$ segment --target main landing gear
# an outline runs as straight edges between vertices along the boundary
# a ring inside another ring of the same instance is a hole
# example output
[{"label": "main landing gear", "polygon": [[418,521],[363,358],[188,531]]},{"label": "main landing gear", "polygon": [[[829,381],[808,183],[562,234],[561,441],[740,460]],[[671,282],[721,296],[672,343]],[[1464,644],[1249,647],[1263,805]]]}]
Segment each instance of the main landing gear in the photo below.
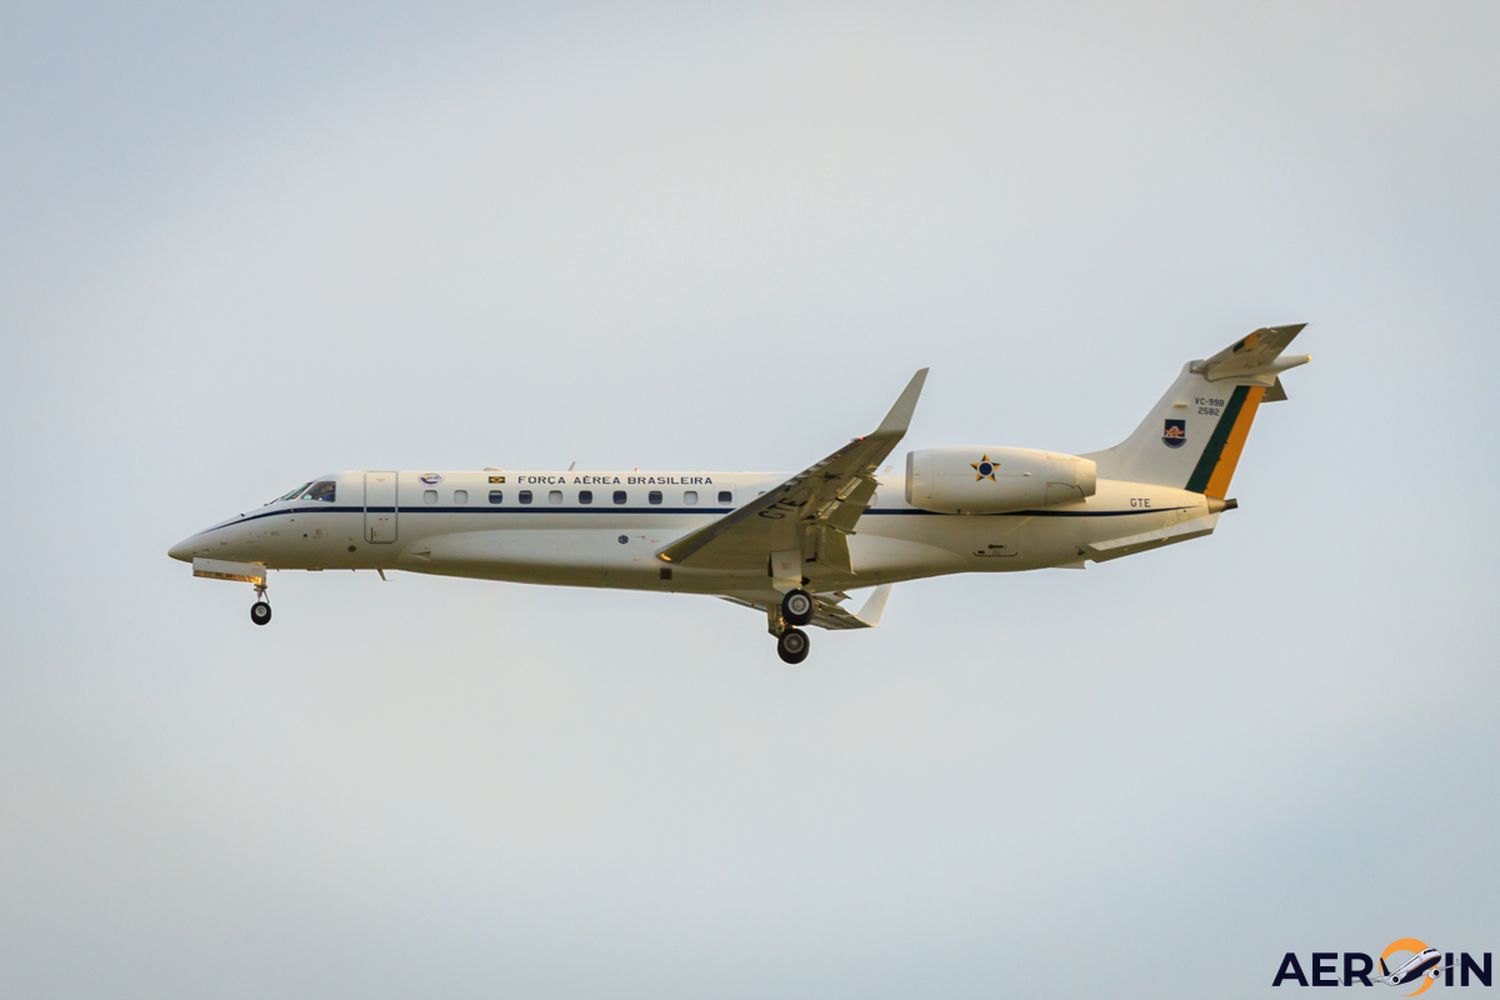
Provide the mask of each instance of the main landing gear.
[{"label": "main landing gear", "polygon": [[788,664],[802,663],[808,656],[810,641],[806,633],[798,627],[808,624],[812,619],[816,610],[816,601],[807,591],[799,587],[786,592],[779,605],[769,609],[770,629],[777,638],[777,651],[781,659]]},{"label": "main landing gear", "polygon": [[808,655],[810,644],[807,634],[796,627],[788,627],[778,636],[777,643],[778,654],[783,661],[789,664],[797,664],[803,662]]},{"label": "main landing gear", "polygon": [[262,626],[267,625],[272,619],[272,608],[266,599],[267,589],[264,584],[260,584],[255,587],[257,600],[251,607],[250,616],[253,623]]},{"label": "main landing gear", "polygon": [[812,619],[815,609],[814,600],[808,592],[799,588],[790,591],[784,595],[781,604],[782,616],[787,624],[793,626],[800,626],[808,624]]}]

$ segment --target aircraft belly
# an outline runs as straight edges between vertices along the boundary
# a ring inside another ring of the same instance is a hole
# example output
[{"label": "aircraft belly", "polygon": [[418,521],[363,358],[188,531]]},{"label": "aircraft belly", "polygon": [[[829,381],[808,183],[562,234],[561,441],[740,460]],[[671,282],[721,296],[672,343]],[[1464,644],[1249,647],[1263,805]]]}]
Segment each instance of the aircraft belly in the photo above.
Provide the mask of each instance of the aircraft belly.
[{"label": "aircraft belly", "polygon": [[960,572],[1021,570],[1050,564],[1039,560],[1040,551],[1027,531],[1027,517],[1004,515],[935,515],[912,511],[864,518],[850,544],[852,562],[859,578],[883,582]]},{"label": "aircraft belly", "polygon": [[855,573],[854,578],[839,578],[839,585],[857,585],[853,581],[887,582],[899,579],[909,579],[964,571],[966,562],[961,552],[952,547],[953,538],[942,537],[943,533],[924,533],[924,537],[916,538],[861,531],[849,538],[850,561]]},{"label": "aircraft belly", "polygon": [[614,526],[594,529],[502,529],[452,532],[416,540],[404,548],[397,564],[398,569],[432,574],[535,583],[713,593],[745,584],[746,578],[758,582],[763,574],[730,573],[666,566],[654,556],[663,540],[659,536],[681,532],[676,526],[658,530]]},{"label": "aircraft belly", "polygon": [[593,530],[541,530],[496,529],[459,531],[431,535],[414,541],[403,549],[400,562],[403,569],[411,564],[436,570],[447,567],[464,568],[491,566],[498,568],[544,567],[591,567],[602,574],[625,567],[632,561],[627,545],[621,546],[613,535]]}]

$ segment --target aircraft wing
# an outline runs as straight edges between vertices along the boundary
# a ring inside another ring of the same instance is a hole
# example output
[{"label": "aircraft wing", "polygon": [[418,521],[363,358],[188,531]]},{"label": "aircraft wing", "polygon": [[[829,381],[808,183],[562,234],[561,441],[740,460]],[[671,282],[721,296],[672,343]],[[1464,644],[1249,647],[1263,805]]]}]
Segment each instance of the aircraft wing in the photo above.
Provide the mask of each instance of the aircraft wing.
[{"label": "aircraft wing", "polygon": [[663,562],[700,568],[737,569],[766,567],[773,553],[800,550],[803,561],[844,574],[851,573],[847,540],[878,486],[874,474],[905,434],[929,369],[917,371],[878,428],[867,436],[856,438],[815,464],[721,518],[668,544],[656,554]]},{"label": "aircraft wing", "polygon": [[[891,584],[885,584],[876,588],[857,613],[841,606],[849,597],[847,593],[837,592],[814,595],[815,611],[809,624],[831,630],[846,630],[877,627],[891,590]],[[774,592],[763,594],[722,594],[723,600],[766,612],[780,604],[781,595]]]}]

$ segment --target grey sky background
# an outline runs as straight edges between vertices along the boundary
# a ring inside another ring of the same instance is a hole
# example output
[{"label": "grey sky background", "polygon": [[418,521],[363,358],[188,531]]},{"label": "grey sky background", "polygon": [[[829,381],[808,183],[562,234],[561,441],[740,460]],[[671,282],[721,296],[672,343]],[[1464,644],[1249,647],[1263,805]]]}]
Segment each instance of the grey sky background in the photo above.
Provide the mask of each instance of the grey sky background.
[{"label": "grey sky background", "polygon": [[[1496,770],[1494,371],[1499,217],[1494,4],[1264,4],[1245,5],[387,6],[15,5],[0,11],[0,309],[9,565],[0,584],[0,978],[8,995],[41,997],[496,996],[1264,996],[1284,950],[1377,950],[1408,934],[1449,950],[1500,951]],[[933,366],[908,445],[986,442],[1086,451],[1124,438],[1184,362],[1264,324],[1300,321],[1315,363],[1288,376],[1289,402],[1262,410],[1233,487],[1243,506],[1209,539],[1091,569],[899,585],[879,631],[817,635],[806,666],[784,667],[758,615],[714,600],[365,574],[277,574],[273,626],[250,625],[248,588],[193,580],[164,550],[187,533],[335,468],[567,467],[796,470],[874,424],[916,366]]]}]

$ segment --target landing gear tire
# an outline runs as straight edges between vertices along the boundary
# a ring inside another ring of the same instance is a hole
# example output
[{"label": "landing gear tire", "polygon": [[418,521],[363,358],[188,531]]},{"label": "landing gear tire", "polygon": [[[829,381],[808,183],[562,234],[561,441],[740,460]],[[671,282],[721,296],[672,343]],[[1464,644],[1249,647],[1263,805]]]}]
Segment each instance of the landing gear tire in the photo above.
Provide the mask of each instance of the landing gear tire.
[{"label": "landing gear tire", "polygon": [[797,664],[805,660],[809,652],[810,643],[807,634],[796,628],[789,628],[782,632],[777,641],[777,648],[778,654],[783,661],[790,664]]},{"label": "landing gear tire", "polygon": [[265,601],[257,601],[252,606],[250,613],[252,622],[262,626],[267,624],[271,621],[272,615],[271,606]]},{"label": "landing gear tire", "polygon": [[794,626],[806,625],[811,621],[816,607],[814,600],[808,592],[799,588],[786,593],[782,600],[782,614],[787,623]]}]

